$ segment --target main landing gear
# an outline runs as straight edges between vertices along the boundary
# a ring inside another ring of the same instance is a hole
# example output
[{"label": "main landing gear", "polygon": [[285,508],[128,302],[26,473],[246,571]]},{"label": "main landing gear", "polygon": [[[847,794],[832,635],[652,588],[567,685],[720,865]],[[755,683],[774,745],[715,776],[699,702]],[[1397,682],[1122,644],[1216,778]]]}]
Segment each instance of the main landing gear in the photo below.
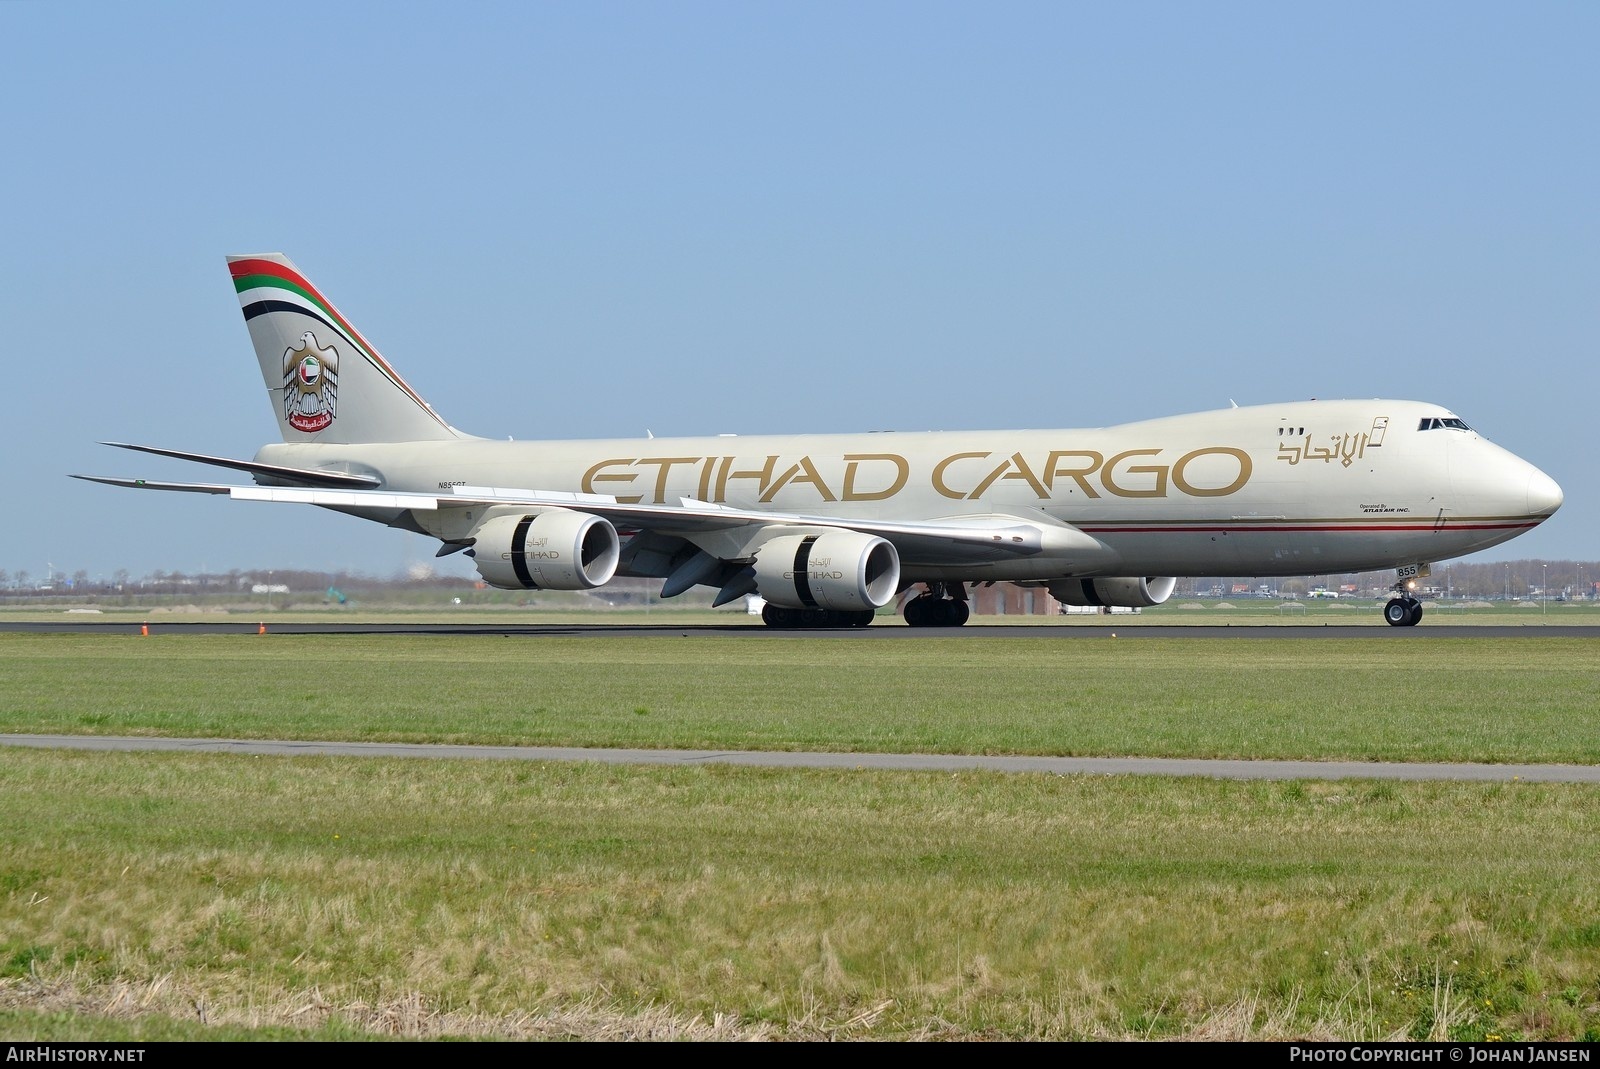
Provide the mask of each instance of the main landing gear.
[{"label": "main landing gear", "polygon": [[1397,585],[1398,595],[1387,602],[1384,608],[1384,619],[1390,626],[1414,626],[1422,619],[1423,611],[1422,603],[1405,591],[1403,585]]},{"label": "main landing gear", "polygon": [[946,583],[927,583],[927,592],[909,600],[904,606],[903,613],[907,625],[914,627],[960,627],[968,621],[970,613],[964,585],[958,582],[950,585],[948,598]]},{"label": "main landing gear", "polygon": [[855,611],[812,608],[799,609],[776,606],[769,603],[762,608],[763,623],[770,627],[784,629],[818,629],[863,628],[871,625],[876,613],[871,609]]}]

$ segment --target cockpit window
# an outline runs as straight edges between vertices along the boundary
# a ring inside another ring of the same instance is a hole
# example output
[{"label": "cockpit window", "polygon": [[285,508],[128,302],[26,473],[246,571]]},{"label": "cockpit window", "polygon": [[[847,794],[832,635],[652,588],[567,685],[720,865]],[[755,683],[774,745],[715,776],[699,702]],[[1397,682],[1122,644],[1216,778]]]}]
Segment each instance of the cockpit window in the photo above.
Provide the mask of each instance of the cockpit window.
[{"label": "cockpit window", "polygon": [[1438,429],[1453,429],[1465,431],[1472,430],[1463,420],[1453,417],[1444,418],[1434,417],[1423,417],[1419,425],[1419,431],[1424,431]]}]

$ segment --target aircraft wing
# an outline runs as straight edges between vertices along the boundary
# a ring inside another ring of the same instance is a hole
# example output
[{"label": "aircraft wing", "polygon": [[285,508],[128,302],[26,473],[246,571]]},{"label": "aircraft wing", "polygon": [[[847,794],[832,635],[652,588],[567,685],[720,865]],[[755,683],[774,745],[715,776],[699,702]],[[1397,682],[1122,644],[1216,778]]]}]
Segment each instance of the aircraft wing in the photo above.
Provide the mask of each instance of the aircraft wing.
[{"label": "aircraft wing", "polygon": [[79,479],[132,488],[225,494],[236,500],[307,504],[340,509],[360,508],[429,511],[479,506],[501,506],[568,509],[600,516],[621,528],[683,536],[776,525],[851,530],[878,536],[893,542],[905,557],[914,560],[991,560],[1042,553],[1104,552],[1104,544],[1073,527],[1045,517],[1029,518],[1007,515],[986,515],[896,521],[741,509],[685,497],[675,506],[620,502],[608,495],[493,487],[455,486],[450,493],[424,493],[303,486],[247,486],[201,483],[173,483],[75,474]]},{"label": "aircraft wing", "polygon": [[1052,520],[1031,521],[1012,516],[976,516],[923,521],[892,521],[748,510],[683,497],[676,506],[619,502],[610,495],[491,487],[455,486],[450,494],[420,494],[254,486],[233,488],[234,499],[301,503],[339,507],[401,508],[426,510],[494,505],[569,509],[599,516],[622,528],[646,529],[666,534],[683,535],[776,525],[848,529],[887,538],[911,559],[960,557],[974,559],[1031,555],[1046,551],[1104,549],[1098,541],[1072,527]]},{"label": "aircraft wing", "polygon": [[140,479],[82,475],[74,474],[70,477],[104,484],[132,488],[228,495],[237,500],[257,500],[315,504],[333,507],[356,507],[380,509],[430,509],[439,507],[440,497],[432,495],[362,490],[337,490],[306,487],[284,487],[242,486],[230,484],[160,482]]}]

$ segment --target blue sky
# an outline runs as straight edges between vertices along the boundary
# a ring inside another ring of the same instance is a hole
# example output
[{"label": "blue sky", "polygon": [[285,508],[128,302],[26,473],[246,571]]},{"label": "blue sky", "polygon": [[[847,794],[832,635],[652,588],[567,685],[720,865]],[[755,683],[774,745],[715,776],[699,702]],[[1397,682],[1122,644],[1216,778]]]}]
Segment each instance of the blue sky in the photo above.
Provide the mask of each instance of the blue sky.
[{"label": "blue sky", "polygon": [[69,472],[218,480],[226,474],[95,445],[123,440],[246,457],[276,433],[223,257],[262,250],[287,253],[452,424],[483,437],[574,438],[677,434],[1096,426],[1193,410],[1312,397],[1398,397],[1436,401],[1557,478],[1568,498],[1555,520],[1477,559],[1600,559],[1593,469],[1600,300],[1600,4],[513,3],[128,3],[0,2],[0,307],[9,403],[0,428],[0,568],[33,575],[279,567],[393,573],[431,558],[436,543],[314,509],[120,490],[67,479]]}]

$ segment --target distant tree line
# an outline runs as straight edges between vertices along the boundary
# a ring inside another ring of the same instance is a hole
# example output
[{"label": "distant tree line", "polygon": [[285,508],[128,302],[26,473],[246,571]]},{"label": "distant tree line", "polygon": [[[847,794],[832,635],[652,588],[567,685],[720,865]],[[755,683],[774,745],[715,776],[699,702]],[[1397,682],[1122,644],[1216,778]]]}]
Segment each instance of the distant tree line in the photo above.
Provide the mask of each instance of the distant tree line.
[{"label": "distant tree line", "polygon": [[[1445,596],[1492,600],[1543,597],[1596,598],[1600,574],[1600,562],[1588,561],[1528,559],[1500,562],[1447,562],[1433,566],[1430,576],[1417,579],[1417,587]],[[1251,591],[1265,583],[1273,592],[1303,594],[1319,587],[1337,591],[1351,586],[1359,597],[1390,588],[1396,582],[1394,569],[1380,571],[1353,573],[1321,573],[1290,578],[1268,579],[1242,577],[1220,580],[1193,580],[1191,591],[1204,594],[1211,586],[1221,584],[1225,593],[1231,591],[1231,584],[1248,583]]]},{"label": "distant tree line", "polygon": [[0,568],[0,590],[16,595],[119,594],[249,593],[256,586],[286,586],[294,592],[315,592],[331,588],[349,591],[402,590],[472,590],[476,584],[472,578],[427,574],[385,578],[344,571],[326,572],[292,569],[236,569],[223,573],[191,573],[157,570],[141,576],[132,576],[125,568],[109,576],[92,578],[82,569],[68,577],[59,573],[47,581],[22,570],[11,574]]},{"label": "distant tree line", "polygon": [[[485,589],[476,578],[419,572],[380,577],[347,571],[327,572],[293,569],[234,569],[224,573],[191,573],[158,570],[136,577],[123,568],[108,578],[91,578],[83,568],[70,573],[51,571],[44,579],[24,570],[10,572],[0,568],[0,590],[7,598],[164,595],[250,595],[256,587],[287,588],[296,594],[313,595],[326,591],[336,595],[391,598],[402,594],[467,592]],[[1430,576],[1418,580],[1418,586],[1445,596],[1491,600],[1557,596],[1591,598],[1600,596],[1600,561],[1525,559],[1500,562],[1450,562],[1434,566]],[[1360,597],[1390,588],[1395,580],[1394,570],[1356,573],[1327,573],[1271,578],[1240,576],[1188,580],[1180,589],[1187,594],[1230,593],[1241,583],[1253,592],[1265,584],[1273,594],[1304,594],[1321,587],[1331,590],[1350,588]],[[609,586],[623,602],[646,599],[660,581],[618,579]]]}]

